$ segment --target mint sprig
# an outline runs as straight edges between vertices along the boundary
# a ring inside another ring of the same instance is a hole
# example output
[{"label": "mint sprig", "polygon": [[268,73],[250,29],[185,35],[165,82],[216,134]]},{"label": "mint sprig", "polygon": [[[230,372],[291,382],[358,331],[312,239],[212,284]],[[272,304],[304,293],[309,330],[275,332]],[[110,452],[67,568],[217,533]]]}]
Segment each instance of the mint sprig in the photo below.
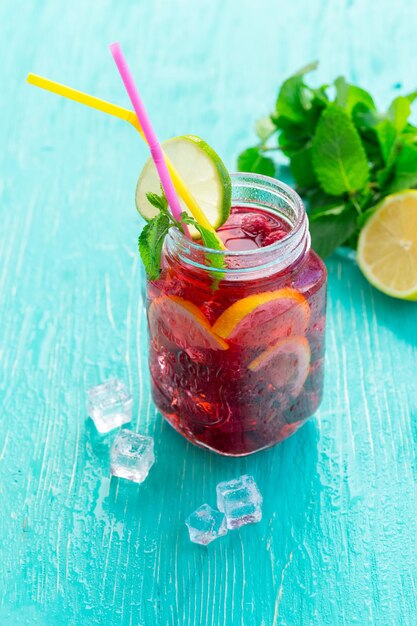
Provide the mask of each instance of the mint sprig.
[{"label": "mint sprig", "polygon": [[171,225],[169,218],[164,213],[160,213],[145,225],[139,237],[138,243],[140,255],[146,271],[147,277],[151,280],[156,280],[159,278],[163,243],[166,236]]},{"label": "mint sprig", "polygon": [[180,224],[173,218],[168,209],[168,202],[161,188],[161,195],[154,193],[148,193],[147,198],[152,205],[159,210],[158,214],[146,223],[139,237],[138,244],[139,251],[147,276],[151,280],[158,280],[160,273],[161,259],[163,244],[166,236],[169,230],[172,226],[182,228]]},{"label": "mint sprig", "polygon": [[[214,250],[221,250],[218,240],[211,232],[202,226],[191,216],[184,211],[181,215],[181,221],[177,221],[171,214],[168,208],[168,203],[164,193],[161,188],[161,194],[151,193],[147,193],[147,198],[152,205],[159,210],[158,214],[146,223],[139,237],[138,244],[139,251],[147,276],[149,280],[158,280],[161,269],[161,259],[164,240],[170,228],[177,228],[183,232],[182,224],[190,225],[196,228],[199,232],[204,246]],[[206,258],[209,266],[216,268],[224,268],[222,255],[211,253],[206,253]],[[221,273],[216,279],[217,283],[222,274]]]},{"label": "mint sprig", "polygon": [[170,218],[171,216],[168,210],[168,202],[161,186],[161,195],[149,191],[146,195],[149,202],[156,208],[160,211],[167,214]]},{"label": "mint sprig", "polygon": [[245,149],[238,158],[238,170],[274,176],[276,172],[276,162],[271,156],[276,151],[282,152],[287,158],[297,189],[307,203],[313,247],[324,258],[340,245],[356,246],[358,234],[379,203],[389,194],[417,186],[417,127],[410,122],[411,106],[417,96],[417,92],[395,97],[386,112],[378,111],[373,98],[365,89],[349,83],[344,77],[337,77],[331,85],[312,86],[306,82],[306,75],[317,67],[317,62],[303,68],[284,82],[279,90],[274,111],[257,122],[255,128],[259,141],[255,146]]}]

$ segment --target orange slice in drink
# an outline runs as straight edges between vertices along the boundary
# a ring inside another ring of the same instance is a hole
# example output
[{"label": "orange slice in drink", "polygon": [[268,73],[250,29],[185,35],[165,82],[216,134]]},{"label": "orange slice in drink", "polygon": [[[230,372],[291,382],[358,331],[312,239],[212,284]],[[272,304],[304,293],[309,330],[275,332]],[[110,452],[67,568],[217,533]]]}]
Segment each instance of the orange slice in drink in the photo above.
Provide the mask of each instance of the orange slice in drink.
[{"label": "orange slice in drink", "polygon": [[189,301],[177,296],[160,296],[153,301],[149,309],[148,317],[151,336],[155,338],[162,334],[182,349],[193,348],[220,350],[226,350],[229,346],[224,340],[213,333],[209,322],[198,307]]},{"label": "orange slice in drink", "polygon": [[277,388],[286,388],[292,397],[297,397],[301,391],[309,373],[310,357],[310,349],[308,341],[305,336],[292,336],[279,339],[276,343],[256,357],[248,366],[251,371],[261,373],[263,377],[271,383]]},{"label": "orange slice in drink", "polygon": [[216,321],[212,329],[214,333],[223,338],[247,347],[264,347],[273,343],[279,338],[294,335],[303,335],[307,330],[310,318],[310,307],[304,296],[294,289],[290,288],[284,288],[279,290],[252,295],[241,299],[225,310]]}]

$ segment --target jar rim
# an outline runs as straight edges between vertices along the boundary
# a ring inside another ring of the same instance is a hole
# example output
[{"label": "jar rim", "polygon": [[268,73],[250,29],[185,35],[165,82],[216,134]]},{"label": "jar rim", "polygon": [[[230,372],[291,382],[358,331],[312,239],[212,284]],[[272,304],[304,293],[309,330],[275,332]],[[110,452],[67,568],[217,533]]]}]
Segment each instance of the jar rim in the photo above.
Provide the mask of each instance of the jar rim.
[{"label": "jar rim", "polygon": [[[297,218],[290,231],[283,237],[279,240],[261,248],[250,249],[246,250],[218,250],[204,246],[189,239],[177,228],[169,230],[168,234],[174,241],[176,245],[185,245],[191,251],[198,253],[208,253],[220,256],[235,257],[251,257],[258,255],[264,251],[268,253],[273,253],[285,247],[297,238],[298,234],[305,224],[306,216],[305,208],[301,199],[297,192],[288,185],[278,179],[259,174],[240,172],[230,172],[231,181],[241,182],[242,177],[248,177],[248,185],[241,185],[256,188],[268,188],[285,198],[287,202],[289,198],[297,210]],[[286,194],[279,194],[280,190]]]},{"label": "jar rim", "polygon": [[165,242],[166,252],[192,271],[202,271],[219,276],[223,280],[230,281],[255,279],[289,269],[303,259],[310,249],[311,240],[308,225],[308,218],[301,198],[291,187],[277,179],[258,174],[240,172],[231,174],[232,184],[232,206],[257,207],[277,212],[286,217],[291,225],[291,230],[281,239],[267,246],[248,250],[215,250],[189,240],[179,229],[170,229]]}]

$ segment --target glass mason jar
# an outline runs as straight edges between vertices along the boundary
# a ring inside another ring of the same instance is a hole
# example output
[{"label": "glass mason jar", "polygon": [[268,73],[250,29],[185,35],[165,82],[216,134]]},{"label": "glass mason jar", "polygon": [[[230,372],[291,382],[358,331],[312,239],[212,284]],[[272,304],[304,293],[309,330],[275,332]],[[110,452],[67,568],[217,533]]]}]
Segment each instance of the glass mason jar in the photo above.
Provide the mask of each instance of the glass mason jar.
[{"label": "glass mason jar", "polygon": [[273,215],[287,223],[289,232],[279,241],[257,249],[213,251],[189,240],[178,229],[171,229],[165,241],[160,279],[147,284],[147,303],[150,345],[149,358],[153,397],[157,407],[168,422],[189,441],[224,455],[237,456],[246,455],[270,447],[291,435],[315,412],[322,398],[325,318],[327,275],[323,262],[310,248],[308,221],[301,199],[290,187],[274,179],[256,174],[232,173],[232,210]]}]

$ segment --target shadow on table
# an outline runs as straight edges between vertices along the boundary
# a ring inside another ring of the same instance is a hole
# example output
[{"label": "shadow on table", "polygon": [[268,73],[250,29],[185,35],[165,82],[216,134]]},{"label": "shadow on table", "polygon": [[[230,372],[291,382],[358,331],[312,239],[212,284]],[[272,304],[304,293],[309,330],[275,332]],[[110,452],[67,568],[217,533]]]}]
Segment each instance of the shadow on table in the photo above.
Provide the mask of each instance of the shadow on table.
[{"label": "shadow on table", "polygon": [[[140,485],[112,477],[109,487],[106,508],[119,520],[129,521],[130,514],[145,519],[153,526],[164,517],[163,524],[174,534],[180,532],[188,542],[184,522],[189,513],[205,502],[216,507],[216,483],[247,473],[254,476],[264,497],[264,520],[276,515],[281,519],[291,519],[293,524],[298,513],[304,520],[305,508],[310,508],[320,487],[320,480],[317,474],[317,452],[318,432],[315,420],[311,420],[289,439],[271,449],[246,457],[230,458],[193,446],[164,422],[155,441],[156,461],[144,483]],[[158,415],[157,420],[163,419]]]},{"label": "shadow on table", "polygon": [[[187,496],[181,506],[184,518],[204,501],[216,507],[216,486],[220,481],[229,480],[246,473],[254,476],[258,484],[264,499],[263,510],[264,523],[250,527],[254,537],[268,532],[268,526],[276,518],[281,526],[284,520],[292,526],[305,523],[306,511],[312,509],[318,499],[317,495],[321,488],[320,478],[317,472],[318,451],[317,447],[319,435],[316,422],[313,418],[289,439],[269,449],[249,456],[234,458],[221,456],[209,451],[197,448],[189,444],[165,424],[161,445],[161,450],[171,451],[174,459],[182,458],[182,462],[178,463],[178,480],[176,484]],[[163,479],[168,481],[174,478],[168,472]],[[247,533],[247,528],[242,528],[240,532]]]}]

